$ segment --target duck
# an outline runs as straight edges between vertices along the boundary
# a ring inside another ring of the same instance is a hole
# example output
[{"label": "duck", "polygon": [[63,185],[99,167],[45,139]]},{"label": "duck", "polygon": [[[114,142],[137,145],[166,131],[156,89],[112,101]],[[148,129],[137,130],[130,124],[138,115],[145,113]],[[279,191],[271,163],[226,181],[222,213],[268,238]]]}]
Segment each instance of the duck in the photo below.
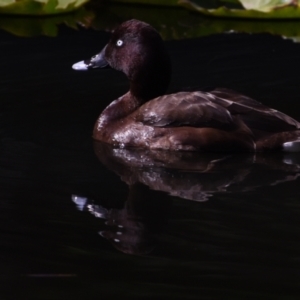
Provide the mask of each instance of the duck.
[{"label": "duck", "polygon": [[269,107],[247,96],[228,89],[218,88],[209,92],[199,91],[165,94],[171,79],[171,63],[170,58],[160,34],[150,24],[133,19],[122,23],[114,30],[108,43],[100,52],[90,58],[73,64],[72,69],[79,71],[84,71],[99,68],[110,67],[125,74],[129,81],[129,91],[110,103],[102,112],[96,122],[93,131],[93,138],[97,141],[103,142],[118,148],[136,148],[173,151],[238,152],[257,152],[279,150],[290,152],[300,152],[300,123],[288,115]]}]

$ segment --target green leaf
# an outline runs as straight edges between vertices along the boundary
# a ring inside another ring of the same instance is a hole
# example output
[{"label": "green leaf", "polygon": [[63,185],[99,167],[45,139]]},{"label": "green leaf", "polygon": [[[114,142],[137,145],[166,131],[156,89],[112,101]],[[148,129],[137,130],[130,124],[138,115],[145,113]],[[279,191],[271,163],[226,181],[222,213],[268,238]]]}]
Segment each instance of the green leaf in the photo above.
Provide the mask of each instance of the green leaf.
[{"label": "green leaf", "polygon": [[269,12],[280,7],[282,7],[288,5],[295,5],[295,1],[293,0],[240,0],[241,3],[245,9],[250,10],[255,10],[265,12]]},{"label": "green leaf", "polygon": [[89,0],[17,0],[19,1],[13,0],[0,0],[0,14],[8,14],[31,15],[45,15],[63,13],[72,11],[76,9],[88,1]]},{"label": "green leaf", "polygon": [[142,4],[151,5],[168,6],[178,6],[178,0],[142,0],[111,0],[112,2],[121,3],[127,3]]},{"label": "green leaf", "polygon": [[207,15],[219,17],[228,17],[265,19],[268,18],[280,19],[293,18],[300,18],[300,0],[110,0],[110,2],[151,5],[170,6],[175,6],[179,5],[201,13]]},{"label": "green leaf", "polygon": [[0,7],[3,6],[9,5],[17,1],[13,0],[0,0]]},{"label": "green leaf", "polygon": [[188,0],[179,0],[179,4],[188,9],[210,16],[232,18],[242,18],[265,19],[293,19],[300,18],[300,10],[299,6],[295,5],[287,5],[280,7],[274,8],[268,12],[260,11],[252,9],[248,10],[244,9],[230,9],[224,6],[213,9],[207,9],[200,6]]},{"label": "green leaf", "polygon": [[[56,9],[66,9],[69,5],[73,4],[76,7],[81,4],[87,1],[85,0],[56,0],[58,1],[58,5],[57,3]],[[40,2],[45,4],[50,0],[33,0],[39,2]]]},{"label": "green leaf", "polygon": [[94,13],[83,8],[80,8],[73,13],[67,14],[61,14],[57,15],[49,16],[45,18],[36,18],[25,16],[19,16],[15,17],[9,16],[1,16],[0,21],[0,29],[11,33],[17,36],[26,37],[30,37],[43,35],[53,37],[58,34],[58,26],[61,24],[65,24],[70,27],[76,29],[78,23],[84,23],[94,18]]}]

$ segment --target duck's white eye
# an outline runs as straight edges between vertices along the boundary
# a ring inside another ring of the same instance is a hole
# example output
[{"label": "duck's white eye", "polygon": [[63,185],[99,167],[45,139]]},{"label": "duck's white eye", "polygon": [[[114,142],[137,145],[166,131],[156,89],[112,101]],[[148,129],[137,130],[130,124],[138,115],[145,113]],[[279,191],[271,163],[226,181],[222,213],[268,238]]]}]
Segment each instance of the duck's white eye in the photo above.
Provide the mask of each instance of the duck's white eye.
[{"label": "duck's white eye", "polygon": [[118,40],[116,44],[116,45],[120,47],[121,46],[123,45],[123,41],[122,40]]}]

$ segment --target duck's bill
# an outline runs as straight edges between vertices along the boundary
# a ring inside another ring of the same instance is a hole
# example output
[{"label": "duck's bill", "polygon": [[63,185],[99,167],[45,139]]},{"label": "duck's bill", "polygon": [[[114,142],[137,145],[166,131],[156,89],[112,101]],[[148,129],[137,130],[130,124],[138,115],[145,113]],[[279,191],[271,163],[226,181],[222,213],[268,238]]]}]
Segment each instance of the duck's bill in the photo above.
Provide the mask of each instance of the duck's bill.
[{"label": "duck's bill", "polygon": [[73,64],[72,68],[75,70],[80,71],[84,71],[92,69],[101,68],[108,66],[108,63],[104,57],[105,47],[100,53],[95,55],[89,59],[78,62],[74,64]]}]

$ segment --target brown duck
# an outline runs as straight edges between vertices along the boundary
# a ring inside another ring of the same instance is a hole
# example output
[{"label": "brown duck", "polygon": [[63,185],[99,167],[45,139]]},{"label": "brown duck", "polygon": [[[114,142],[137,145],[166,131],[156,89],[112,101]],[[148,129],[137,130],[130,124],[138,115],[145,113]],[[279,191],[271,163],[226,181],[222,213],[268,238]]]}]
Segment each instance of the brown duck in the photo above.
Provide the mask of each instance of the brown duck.
[{"label": "brown duck", "polygon": [[79,62],[73,65],[74,70],[86,70],[108,66],[125,73],[130,82],[129,92],[114,101],[101,113],[94,127],[93,138],[100,141],[111,144],[117,147],[133,147],[168,150],[205,151],[262,151],[279,150],[295,152],[300,150],[300,123],[287,115],[264,105],[248,97],[233,91],[224,89],[217,89],[211,92],[181,92],[173,94],[164,95],[170,81],[171,69],[170,59],[163,42],[158,32],[148,24],[137,20],[130,20],[121,24],[113,33],[109,42],[100,53],[87,60]]}]

